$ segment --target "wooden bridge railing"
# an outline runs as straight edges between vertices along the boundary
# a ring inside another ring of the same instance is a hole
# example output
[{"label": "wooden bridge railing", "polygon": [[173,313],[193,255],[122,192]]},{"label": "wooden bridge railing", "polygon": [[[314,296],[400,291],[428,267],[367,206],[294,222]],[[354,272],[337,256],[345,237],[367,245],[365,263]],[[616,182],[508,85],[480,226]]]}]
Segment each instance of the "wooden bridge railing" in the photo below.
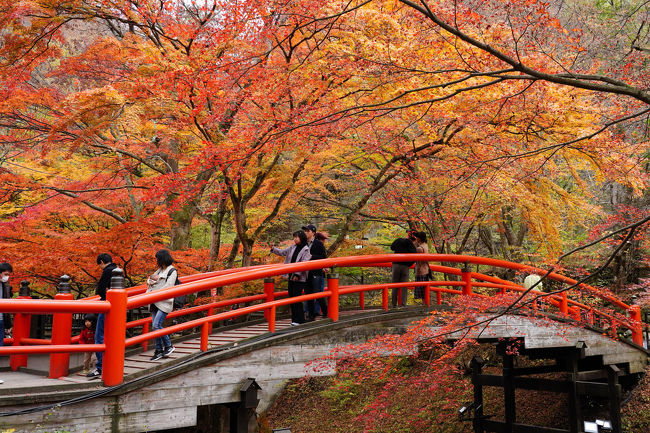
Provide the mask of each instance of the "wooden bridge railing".
[{"label": "wooden bridge railing", "polygon": [[[365,308],[365,292],[381,292],[381,307],[388,310],[388,288],[406,289],[424,285],[424,304],[430,306],[432,292],[436,294],[435,303],[442,304],[443,295],[491,297],[514,291],[541,298],[531,301],[530,308],[534,310],[542,302],[556,308],[562,316],[591,325],[596,321],[608,323],[615,336],[618,329],[630,329],[634,344],[643,346],[643,330],[640,308],[623,303],[612,294],[582,283],[573,290],[548,293],[535,290],[527,290],[517,284],[492,276],[469,270],[468,264],[505,268],[539,275],[569,285],[576,285],[576,280],[525,265],[494,259],[466,256],[431,254],[384,254],[335,258],[290,264],[265,265],[220,271],[183,277],[180,285],[146,294],[144,285],[124,290],[121,270],[116,268],[106,302],[94,297],[74,301],[67,287],[69,278],[63,278],[54,300],[35,300],[22,295],[15,299],[0,299],[0,311],[15,313],[14,337],[5,339],[11,346],[0,347],[0,355],[11,355],[10,365],[13,370],[27,366],[27,355],[32,354],[50,354],[50,377],[67,376],[70,353],[104,351],[102,379],[107,387],[123,382],[124,355],[126,347],[140,345],[146,350],[148,340],[189,329],[201,329],[201,351],[208,350],[208,336],[214,323],[261,311],[268,322],[269,332],[275,332],[276,311],[278,307],[320,298],[328,298],[328,317],[334,321],[338,321],[340,297],[359,293],[360,309]],[[458,281],[436,281],[339,286],[338,277],[329,278],[327,288],[324,292],[287,298],[287,291],[276,292],[273,277],[293,272],[336,267],[390,266],[393,261],[410,261],[415,260],[464,264],[463,269],[433,264],[431,271],[459,277]],[[171,312],[169,318],[200,314],[204,316],[154,331],[149,331],[150,317],[127,322],[127,311],[178,296],[264,278],[264,293],[219,301]],[[72,313],[106,313],[104,344],[79,345],[71,335]],[[53,314],[52,340],[29,339],[29,319],[32,314]],[[584,292],[617,308],[621,312],[608,312],[571,299],[569,293]],[[230,305],[259,302],[259,303],[228,311],[215,312]],[[126,330],[143,327],[140,334],[126,339]],[[486,290],[495,289],[493,293],[476,293],[479,288]]]}]

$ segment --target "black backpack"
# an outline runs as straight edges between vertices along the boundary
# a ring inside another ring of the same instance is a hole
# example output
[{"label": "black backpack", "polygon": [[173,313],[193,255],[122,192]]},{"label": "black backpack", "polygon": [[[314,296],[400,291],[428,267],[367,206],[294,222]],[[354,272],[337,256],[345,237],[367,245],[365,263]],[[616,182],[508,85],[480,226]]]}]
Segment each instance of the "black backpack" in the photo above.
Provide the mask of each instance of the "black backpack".
[{"label": "black backpack", "polygon": [[[175,309],[179,309],[183,307],[186,303],[186,295],[180,295],[182,296],[175,297],[173,301],[173,308]],[[176,271],[176,277],[174,285],[178,285],[182,283],[181,282],[178,276],[178,272],[174,267],[170,270],[170,274],[172,271]]]}]

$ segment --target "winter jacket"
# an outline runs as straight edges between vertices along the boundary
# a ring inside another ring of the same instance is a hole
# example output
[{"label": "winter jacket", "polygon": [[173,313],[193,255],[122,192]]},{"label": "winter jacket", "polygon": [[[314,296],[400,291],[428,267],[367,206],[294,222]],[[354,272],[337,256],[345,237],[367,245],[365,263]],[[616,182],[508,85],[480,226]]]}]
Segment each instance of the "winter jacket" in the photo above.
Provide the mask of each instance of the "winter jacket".
[{"label": "winter jacket", "polygon": [[[281,256],[285,256],[284,264],[290,263],[295,249],[297,246],[295,243],[287,248],[283,249],[279,249],[276,247],[271,248],[271,252]],[[300,262],[309,261],[311,257],[309,246],[305,245],[299,252],[295,262]],[[287,278],[290,279],[294,276],[298,276],[298,281],[303,282],[307,282],[308,271],[303,271],[286,275]]]},{"label": "winter jacket", "polygon": [[[2,299],[12,299],[12,292],[11,287],[8,283],[4,283],[0,282],[0,284],[2,287]],[[12,328],[12,319],[10,313],[0,313],[3,314],[3,320],[5,329],[9,329]]]},{"label": "winter jacket", "polygon": [[94,329],[94,325],[93,325],[89,328],[84,327],[80,333],[79,344],[94,344],[95,340],[94,335],[95,334]]},{"label": "winter jacket", "polygon": [[[177,276],[177,270],[171,265],[163,270],[159,269],[153,274],[159,276],[158,281],[147,280],[147,293],[167,288],[173,287],[175,284]],[[173,309],[173,303],[174,299],[172,296],[171,298],[156,302],[155,305],[158,309],[166,313],[170,313]]]},{"label": "winter jacket", "polygon": [[[327,256],[326,250],[324,245],[321,241],[317,239],[313,239],[311,243],[310,248],[311,260],[325,259]],[[322,269],[316,269],[308,272],[310,277],[317,276],[324,276],[324,273]]]},{"label": "winter jacket", "polygon": [[98,282],[96,290],[96,294],[100,296],[101,300],[106,300],[106,292],[110,287],[112,275],[112,271],[118,266],[114,263],[109,263],[103,268],[102,273]]},{"label": "winter jacket", "polygon": [[[397,238],[392,244],[390,248],[396,253],[400,254],[403,253],[416,253],[416,247],[410,239],[404,238]],[[413,265],[415,261],[411,261],[407,262],[395,262],[393,263],[405,266],[409,266],[409,267]]]},{"label": "winter jacket", "polygon": [[[428,275],[430,271],[429,263],[426,261],[417,261],[415,264],[415,275],[417,276]],[[428,254],[428,246],[426,243],[422,243],[420,246],[416,247],[416,252],[421,253]]]}]

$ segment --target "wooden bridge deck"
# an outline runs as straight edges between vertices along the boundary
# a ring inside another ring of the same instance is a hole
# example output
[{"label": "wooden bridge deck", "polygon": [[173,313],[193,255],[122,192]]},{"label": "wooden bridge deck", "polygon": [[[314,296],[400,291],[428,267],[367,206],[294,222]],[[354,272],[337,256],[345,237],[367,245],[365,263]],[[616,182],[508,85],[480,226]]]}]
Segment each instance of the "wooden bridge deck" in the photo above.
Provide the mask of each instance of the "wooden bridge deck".
[{"label": "wooden bridge deck", "polygon": [[[254,376],[264,389],[263,399],[269,400],[270,396],[281,388],[285,380],[305,375],[304,365],[328,353],[332,347],[353,343],[387,332],[402,333],[411,321],[427,315],[429,308],[411,306],[387,311],[376,309],[342,311],[338,322],[324,319],[291,328],[289,319],[276,320],[276,333],[270,334],[266,322],[259,321],[240,324],[237,328],[215,328],[209,338],[208,352],[200,352],[200,339],[194,336],[174,342],[176,350],[169,357],[152,362],[153,348],[143,352],[132,351],[126,356],[124,384],[105,388],[101,380],[90,380],[77,373],[58,379],[50,379],[41,374],[31,374],[24,371],[0,373],[5,383],[0,386],[0,428],[21,426],[17,431],[34,431],[40,425],[65,426],[73,432],[100,431],[140,432],[195,425],[198,406],[238,401],[241,381]],[[647,352],[629,343],[614,341],[597,332],[559,323],[558,328],[576,330],[555,335],[556,331],[538,326],[532,318],[518,316],[510,318],[505,317],[481,337],[492,340],[504,337],[524,338],[529,345],[572,346],[578,341],[588,340],[588,356],[598,364],[617,363],[624,374],[642,370],[647,360]]]},{"label": "wooden bridge deck", "polygon": [[[0,387],[0,406],[22,402],[11,397],[25,396],[28,401],[36,394],[64,391],[97,389],[102,388],[103,383],[99,378],[89,379],[81,371],[56,379],[49,379],[44,372],[33,371],[28,368],[24,370],[0,372],[0,377],[4,382]],[[124,382],[128,382],[152,372],[158,371],[181,362],[192,356],[202,353],[200,349],[200,337],[196,337],[173,342],[175,350],[169,357],[154,361],[150,360],[154,352],[154,341],[150,342],[148,350],[128,354],[125,358]],[[240,342],[255,337],[271,335],[268,331],[268,324],[264,322],[247,325],[243,322],[238,328],[214,328],[208,339],[208,350],[223,347],[236,346]],[[276,319],[276,333],[293,328],[298,331],[302,326],[294,327],[290,325],[291,319]],[[364,312],[355,310],[341,311],[341,317],[353,317]],[[329,321],[318,316],[315,322]],[[371,309],[364,311],[378,311]]]},{"label": "wooden bridge deck", "polygon": [[[18,372],[8,371],[0,371],[0,379],[4,380],[4,384],[0,384],[1,393],[0,398],[0,406],[18,402],[11,398],[12,402],[6,400],[11,396],[23,396],[76,389],[87,391],[93,389],[102,388],[103,383],[99,378],[89,379],[80,371],[58,379],[49,379],[44,372],[30,372],[29,368]],[[154,352],[152,340],[149,345],[149,351],[131,351],[125,358],[124,382],[128,382],[151,373],[182,362],[193,356],[200,354],[200,337],[195,337],[174,342],[175,350],[169,357],[154,361],[150,359]],[[255,337],[270,335],[266,321],[247,325],[243,323],[238,328],[214,328],[208,339],[208,349],[235,347],[240,342]],[[365,310],[347,310],[341,311],[341,319],[350,318],[367,314],[376,314],[384,310],[370,308]],[[289,318],[276,320],[276,332],[286,332],[290,328],[300,331],[305,326],[291,327]],[[512,333],[512,329],[505,333],[501,331],[497,332],[502,337],[507,336],[524,335],[535,331],[527,330],[522,324],[518,332]],[[622,358],[637,351],[629,346],[622,349],[619,346],[616,350]],[[422,316],[422,308],[413,307],[397,310],[404,313],[412,310],[416,316]],[[548,340],[549,336],[545,334],[546,344],[557,345],[557,341]],[[319,317],[315,322],[330,321]],[[578,327],[573,332],[574,336],[579,334]],[[535,337],[531,335],[527,339],[532,342]],[[642,361],[637,360],[637,371]],[[559,335],[559,339],[566,339],[565,335]]]}]

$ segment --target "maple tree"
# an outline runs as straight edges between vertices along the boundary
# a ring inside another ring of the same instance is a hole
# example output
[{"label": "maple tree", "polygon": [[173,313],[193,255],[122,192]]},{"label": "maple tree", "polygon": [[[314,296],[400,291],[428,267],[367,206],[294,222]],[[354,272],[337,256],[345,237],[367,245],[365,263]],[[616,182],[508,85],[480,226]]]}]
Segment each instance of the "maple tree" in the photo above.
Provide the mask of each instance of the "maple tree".
[{"label": "maple tree", "polygon": [[[286,226],[317,217],[334,233],[329,252],[337,251],[350,233],[375,221],[426,228],[439,251],[462,252],[468,250],[515,259],[558,256],[570,231],[581,233],[604,211],[595,206],[589,188],[614,180],[638,194],[647,182],[638,158],[648,146],[635,130],[619,127],[637,119],[644,96],[631,90],[643,77],[632,74],[626,87],[619,81],[593,76],[599,65],[571,60],[586,55],[578,30],[565,30],[548,5],[533,2],[436,4],[384,1],[315,4],[299,1],[280,4],[262,1],[227,6],[218,2],[122,2],[3,2],[2,14],[8,24],[2,48],[3,103],[0,112],[3,148],[3,217],[8,221],[18,218],[41,237],[16,236],[8,240],[8,251],[21,255],[18,240],[40,243],[48,230],[86,230],[119,236],[121,224],[142,224],[142,233],[152,233],[156,244],[182,250],[192,246],[192,232],[198,217],[210,226],[209,258],[195,268],[233,266],[241,252],[241,265],[250,265],[265,242],[280,238]],[[627,95],[640,103],[624,104],[595,96],[593,91]],[[43,216],[65,207],[58,222]],[[224,233],[235,233],[232,245],[222,242]],[[567,76],[568,65],[574,66],[575,75]],[[158,231],[146,226],[156,220]]]},{"label": "maple tree", "polygon": [[[646,124],[648,111],[646,6],[608,4],[596,10],[582,3],[559,5],[534,0],[437,2],[401,0],[334,2],[252,0],[248,2],[132,0],[0,0],[0,102],[0,259],[11,261],[21,275],[38,279],[37,293],[50,297],[59,274],[72,274],[76,293],[87,294],[98,274],[94,261],[97,252],[110,252],[136,283],[153,268],[152,252],[167,245],[181,263],[180,274],[265,260],[266,242],[278,241],[295,227],[315,219],[331,231],[330,253],[354,254],[347,237],[376,225],[426,229],[437,251],[447,253],[471,252],[521,261],[553,261],[576,242],[588,242],[647,217],[648,147]],[[638,230],[628,257],[618,256],[613,278],[622,285],[633,283],[631,262],[648,263],[647,231]],[[599,204],[599,190],[615,183],[639,201],[613,210]],[[416,385],[433,391],[452,386],[437,373],[450,370],[442,356]],[[396,374],[363,421],[383,416],[387,398],[403,376]],[[192,232],[200,222],[209,225],[210,247],[192,249]],[[578,256],[594,268],[611,254],[610,248]],[[404,339],[378,343],[407,347],[427,335],[421,328]],[[388,371],[386,362],[371,358],[357,368],[366,372]],[[464,325],[472,317],[441,317],[450,330]],[[467,315],[496,307],[493,302],[467,309]],[[443,351],[445,342],[431,337],[428,349]],[[632,289],[647,293],[647,280],[640,279]],[[609,240],[614,248],[626,237]],[[503,297],[501,307],[514,301]]]}]

